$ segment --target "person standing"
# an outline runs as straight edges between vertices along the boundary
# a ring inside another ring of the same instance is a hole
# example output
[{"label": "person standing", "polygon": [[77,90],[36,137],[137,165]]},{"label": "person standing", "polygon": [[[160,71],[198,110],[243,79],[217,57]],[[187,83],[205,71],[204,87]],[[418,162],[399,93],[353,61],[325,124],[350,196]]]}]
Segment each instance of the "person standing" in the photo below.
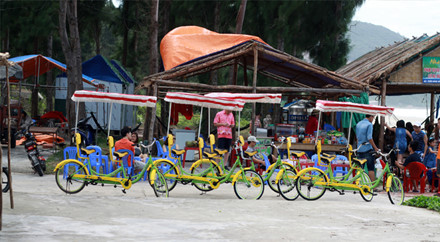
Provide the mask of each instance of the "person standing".
[{"label": "person standing", "polygon": [[[366,159],[367,161],[368,174],[372,182],[375,180],[375,169],[374,165],[375,159],[372,153],[373,149],[378,152],[378,149],[374,142],[372,135],[373,133],[373,127],[372,123],[374,119],[374,115],[369,115],[367,114],[365,119],[361,121],[356,125],[356,129],[357,143],[358,147],[361,146],[357,152],[359,159]],[[360,146],[360,145],[365,143],[367,144]]]},{"label": "person standing", "polygon": [[428,143],[427,145],[428,140],[427,136],[425,132],[421,130],[421,124],[419,123],[414,123],[413,127],[414,129],[415,130],[411,133],[413,140],[418,142],[418,146],[416,150],[415,149],[415,153],[417,153],[421,156],[421,160],[423,160],[426,154],[428,147]]},{"label": "person standing", "polygon": [[403,120],[399,120],[396,124],[398,128],[392,128],[388,126],[385,122],[385,126],[390,130],[394,132],[395,132],[395,142],[394,147],[398,148],[399,150],[397,157],[398,163],[403,164],[403,155],[406,151],[407,147],[407,136],[411,138],[411,142],[412,141],[412,137],[410,133],[405,127],[405,123]]},{"label": "person standing", "polygon": [[229,158],[229,152],[232,141],[232,129],[235,125],[235,122],[233,113],[229,110],[224,110],[217,113],[214,119],[214,126],[217,127],[218,147],[220,149],[227,150],[227,151],[224,155],[224,165],[227,166]]}]

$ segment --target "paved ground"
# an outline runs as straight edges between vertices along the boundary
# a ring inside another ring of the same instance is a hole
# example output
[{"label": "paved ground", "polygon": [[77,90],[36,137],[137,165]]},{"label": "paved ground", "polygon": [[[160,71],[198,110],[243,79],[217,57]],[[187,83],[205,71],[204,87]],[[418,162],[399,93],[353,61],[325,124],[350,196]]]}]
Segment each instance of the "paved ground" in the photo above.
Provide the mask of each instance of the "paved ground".
[{"label": "paved ground", "polygon": [[[289,202],[278,196],[267,187],[261,201],[243,201],[236,198],[231,184],[224,184],[217,190],[202,195],[192,186],[178,184],[167,199],[156,198],[151,188],[144,182],[135,185],[124,195],[120,188],[93,186],[89,186],[76,195],[67,195],[58,189],[53,175],[37,176],[33,174],[14,172],[13,177],[15,209],[10,209],[9,196],[3,195],[3,229],[0,233],[0,241],[61,241],[160,240],[270,240],[319,241],[325,240],[372,241],[440,241],[440,214],[427,210],[404,206],[391,206],[385,193],[381,193],[369,203],[363,201],[359,194],[347,193],[343,196],[328,191],[319,201],[311,202],[299,198],[295,201]],[[25,161],[17,161],[13,164],[25,164]]]}]

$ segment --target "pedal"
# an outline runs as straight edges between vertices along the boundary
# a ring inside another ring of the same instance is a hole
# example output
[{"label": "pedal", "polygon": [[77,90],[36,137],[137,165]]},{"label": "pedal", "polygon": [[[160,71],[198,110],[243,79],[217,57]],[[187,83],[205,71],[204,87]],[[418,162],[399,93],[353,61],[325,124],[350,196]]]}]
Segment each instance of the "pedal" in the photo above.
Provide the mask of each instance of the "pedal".
[{"label": "pedal", "polygon": [[117,188],[117,185],[114,185],[114,188]]},{"label": "pedal", "polygon": [[200,195],[203,195],[207,193],[202,191]]},{"label": "pedal", "polygon": [[125,195],[126,194],[126,190],[124,189],[122,189],[122,191]]},{"label": "pedal", "polygon": [[372,193],[372,196],[377,196],[379,194],[375,193]]},{"label": "pedal", "polygon": [[345,193],[343,192],[339,192],[339,195],[345,195]]},{"label": "pedal", "polygon": [[102,182],[101,186],[104,187],[104,184]]}]

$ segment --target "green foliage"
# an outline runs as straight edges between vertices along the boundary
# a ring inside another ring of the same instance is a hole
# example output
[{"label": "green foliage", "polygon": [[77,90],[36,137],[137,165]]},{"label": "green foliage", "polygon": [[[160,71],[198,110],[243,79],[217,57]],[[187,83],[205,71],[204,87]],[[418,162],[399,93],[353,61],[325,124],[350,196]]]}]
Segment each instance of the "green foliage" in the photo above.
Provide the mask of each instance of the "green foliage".
[{"label": "green foliage", "polygon": [[53,171],[57,164],[65,159],[64,158],[63,150],[57,150],[56,152],[49,156],[46,160],[46,174],[53,174]]},{"label": "green foliage", "polygon": [[403,205],[417,207],[422,208],[426,208],[430,210],[434,210],[435,211],[440,212],[440,197],[434,197],[436,196],[431,197],[427,197],[422,195],[421,196],[417,196],[411,199],[404,202]]}]

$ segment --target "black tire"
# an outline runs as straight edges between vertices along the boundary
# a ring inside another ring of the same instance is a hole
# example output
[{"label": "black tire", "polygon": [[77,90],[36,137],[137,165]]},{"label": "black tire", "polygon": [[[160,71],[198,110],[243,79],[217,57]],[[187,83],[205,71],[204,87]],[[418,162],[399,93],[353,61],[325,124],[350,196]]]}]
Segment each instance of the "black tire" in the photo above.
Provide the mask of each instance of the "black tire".
[{"label": "black tire", "polygon": [[394,176],[391,177],[393,178],[389,178],[387,179],[392,179],[388,192],[388,196],[391,203],[396,205],[400,205],[403,203],[404,199],[404,192],[403,188],[402,183],[398,177]]},{"label": "black tire", "polygon": [[15,148],[16,146],[16,134],[15,132],[12,136],[11,134],[11,148]]},{"label": "black tire", "polygon": [[[77,174],[88,175],[88,171],[87,171],[85,166],[72,161],[69,161],[58,169],[55,174],[55,179],[58,186],[63,192],[70,194],[74,194],[79,192],[84,188],[86,184],[84,180],[74,178],[73,175]],[[66,172],[66,176],[64,178],[64,172]]]},{"label": "black tire", "polygon": [[[371,180],[367,173],[363,172],[362,172],[360,177],[359,184],[359,185],[363,185],[370,186],[372,185]],[[370,193],[365,195],[361,192],[360,193],[361,197],[367,202],[370,202],[373,198],[373,196],[371,186],[370,189]]]},{"label": "black tire", "polygon": [[[213,164],[215,163],[210,162],[209,166],[205,163],[206,168],[199,168],[199,166],[190,167],[192,168],[190,171],[193,176],[210,177],[220,177],[221,175],[220,168],[216,165]],[[207,183],[205,183],[201,181],[196,181],[191,183],[199,190],[203,192],[206,192],[211,191],[214,189]],[[203,162],[199,164],[203,165]]]},{"label": "black tire", "polygon": [[[171,165],[171,164],[164,160],[163,161],[159,161],[156,165],[157,168],[159,172],[163,174],[167,183],[167,187],[168,191],[172,191],[175,187],[177,184],[177,179],[173,178],[167,178],[168,173],[169,174],[171,175],[175,175],[179,174],[175,165]],[[150,181],[150,176],[149,179]]]},{"label": "black tire", "polygon": [[39,163],[38,165],[34,166],[34,170],[38,173],[39,176],[43,176],[44,174],[43,169]]},{"label": "black tire", "polygon": [[156,172],[156,179],[154,180],[154,184],[149,183],[152,187],[156,197],[168,197],[169,195],[169,191],[165,177],[160,172]]},{"label": "black tire", "polygon": [[301,197],[307,200],[317,200],[323,196],[327,188],[323,186],[317,185],[316,186],[316,182],[327,182],[328,178],[323,171],[317,168],[308,168],[301,171],[298,175],[296,182],[296,188],[298,192]]},{"label": "black tire", "polygon": [[264,182],[260,175],[256,172],[252,170],[245,170],[244,172],[239,175],[238,179],[235,181],[234,186],[234,191],[236,195],[239,199],[253,200],[257,200],[260,199],[264,192]]},{"label": "black tire", "polygon": [[295,171],[290,169],[286,169],[283,174],[281,178],[277,183],[277,187],[280,192],[279,192],[284,199],[291,201],[296,200],[299,196],[299,194],[296,188],[295,189],[296,183],[296,173]]},{"label": "black tire", "polygon": [[4,193],[8,192],[10,186],[9,183],[8,169],[5,167],[3,168],[2,169],[2,192]]}]

